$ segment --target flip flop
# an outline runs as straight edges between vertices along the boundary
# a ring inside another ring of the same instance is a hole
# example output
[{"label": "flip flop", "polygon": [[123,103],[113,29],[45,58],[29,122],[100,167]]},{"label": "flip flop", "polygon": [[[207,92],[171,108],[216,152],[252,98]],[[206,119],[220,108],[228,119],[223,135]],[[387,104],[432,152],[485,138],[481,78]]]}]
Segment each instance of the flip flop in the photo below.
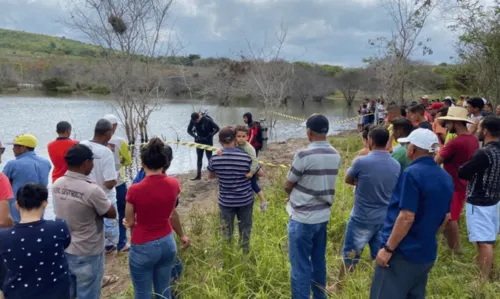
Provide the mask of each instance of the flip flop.
[{"label": "flip flop", "polygon": [[115,275],[106,275],[103,277],[102,288],[103,288],[107,287],[117,282],[120,279]]},{"label": "flip flop", "polygon": [[130,251],[130,246],[127,244],[119,250],[117,251],[120,253],[126,253]]},{"label": "flip flop", "polygon": [[110,254],[114,252],[115,250],[116,252],[117,247],[113,245],[114,246],[110,246],[105,248],[105,252],[106,254]]}]

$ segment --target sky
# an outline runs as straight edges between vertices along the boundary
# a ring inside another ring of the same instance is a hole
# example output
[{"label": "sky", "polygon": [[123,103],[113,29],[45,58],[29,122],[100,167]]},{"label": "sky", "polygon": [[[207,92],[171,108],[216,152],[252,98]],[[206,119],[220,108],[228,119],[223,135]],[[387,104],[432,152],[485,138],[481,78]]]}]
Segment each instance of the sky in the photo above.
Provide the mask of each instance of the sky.
[{"label": "sky", "polygon": [[[284,59],[306,61],[350,67],[363,66],[362,60],[376,54],[377,50],[369,46],[367,40],[390,35],[393,24],[378,0],[176,0],[169,15],[168,24],[177,39],[181,41],[184,54],[194,53],[206,57],[237,57],[239,52],[248,50],[247,39],[255,50],[270,44],[282,24],[286,24],[288,31],[288,38],[282,53]],[[69,16],[63,4],[65,0],[0,0],[0,28],[19,30],[86,41],[81,34],[70,30],[57,21]],[[428,21],[421,35],[422,39],[430,38],[430,45],[433,50],[433,55],[424,57],[416,51],[413,58],[433,63],[452,62],[450,58],[455,55],[454,46],[455,36],[448,28],[440,14],[436,12]]]}]

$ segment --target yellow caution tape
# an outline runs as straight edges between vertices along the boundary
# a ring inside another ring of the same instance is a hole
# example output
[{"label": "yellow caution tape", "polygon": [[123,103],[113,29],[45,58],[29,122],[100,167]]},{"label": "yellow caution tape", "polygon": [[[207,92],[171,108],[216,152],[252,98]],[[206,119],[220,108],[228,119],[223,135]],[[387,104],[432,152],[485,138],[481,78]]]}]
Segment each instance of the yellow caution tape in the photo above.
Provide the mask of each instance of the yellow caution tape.
[{"label": "yellow caution tape", "polygon": [[[330,124],[339,124],[351,122],[356,120],[364,116],[372,115],[375,113],[371,113],[369,114],[360,115],[353,117],[349,118],[338,121],[330,122]],[[288,115],[281,113],[276,112],[272,112],[273,114],[290,119],[303,122],[307,121],[307,119],[302,118],[294,116]]]}]

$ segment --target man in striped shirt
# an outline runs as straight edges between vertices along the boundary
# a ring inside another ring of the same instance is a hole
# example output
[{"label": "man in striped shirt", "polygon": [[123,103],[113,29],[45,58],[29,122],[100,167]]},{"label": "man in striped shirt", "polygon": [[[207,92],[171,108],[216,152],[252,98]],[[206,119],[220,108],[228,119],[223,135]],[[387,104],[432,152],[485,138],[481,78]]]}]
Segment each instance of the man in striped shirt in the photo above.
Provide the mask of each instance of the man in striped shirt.
[{"label": "man in striped shirt", "polygon": [[285,190],[289,195],[287,210],[290,216],[288,228],[289,248],[289,256],[291,267],[291,279],[292,299],[309,299],[312,290],[314,299],[326,299],[325,289],[326,285],[326,259],[327,225],[330,218],[330,208],[334,200],[335,184],[341,159],[339,153],[330,144],[326,138],[329,128],[329,121],[324,115],[314,114],[306,122],[308,139],[311,143],[306,149],[300,150],[296,154],[285,185]]},{"label": "man in striped shirt", "polygon": [[253,211],[253,203],[254,199],[251,185],[251,181],[246,178],[246,174],[250,172],[251,158],[248,154],[242,151],[236,147],[236,133],[234,129],[230,127],[226,127],[219,131],[219,141],[223,148],[222,155],[213,156],[209,162],[208,168],[209,174],[209,178],[213,179],[217,178],[219,183],[219,194],[218,199],[222,225],[221,229],[226,238],[231,242],[234,229],[234,218],[238,218],[238,226],[240,238],[239,242],[245,253],[249,252],[249,244],[252,225]]}]

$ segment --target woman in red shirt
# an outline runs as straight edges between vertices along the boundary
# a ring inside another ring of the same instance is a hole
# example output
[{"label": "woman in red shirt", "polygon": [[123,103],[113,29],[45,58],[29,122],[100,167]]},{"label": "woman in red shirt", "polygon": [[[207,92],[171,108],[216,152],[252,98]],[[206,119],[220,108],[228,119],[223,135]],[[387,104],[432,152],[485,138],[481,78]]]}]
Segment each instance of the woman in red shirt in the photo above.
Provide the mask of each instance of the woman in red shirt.
[{"label": "woman in red shirt", "polygon": [[129,254],[129,267],[134,290],[134,299],[152,299],[152,285],[156,296],[163,298],[170,298],[170,279],[172,268],[177,251],[172,227],[170,221],[180,189],[177,179],[168,177],[162,170],[169,168],[172,157],[172,152],[162,140],[154,137],[141,151],[141,158],[146,177],[139,183],[131,186],[127,193],[124,225],[132,229],[131,248]]}]

